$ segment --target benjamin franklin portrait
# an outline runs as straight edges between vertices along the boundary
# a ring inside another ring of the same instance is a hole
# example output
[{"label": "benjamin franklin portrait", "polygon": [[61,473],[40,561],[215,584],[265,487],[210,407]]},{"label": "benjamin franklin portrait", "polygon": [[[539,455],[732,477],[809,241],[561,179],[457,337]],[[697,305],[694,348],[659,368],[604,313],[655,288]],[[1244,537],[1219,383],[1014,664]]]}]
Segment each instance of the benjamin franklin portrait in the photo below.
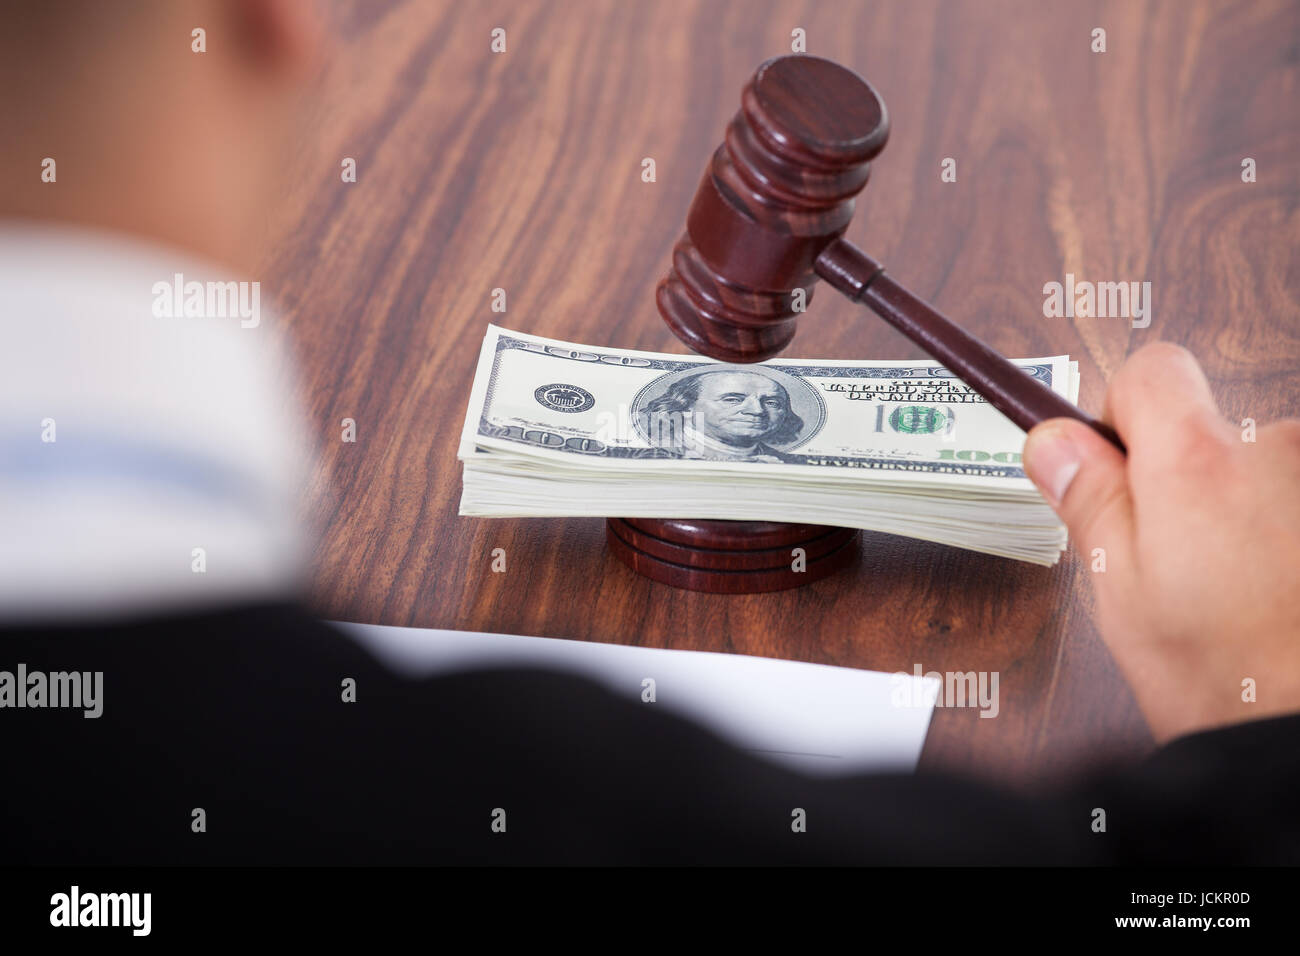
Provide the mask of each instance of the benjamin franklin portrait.
[{"label": "benjamin franklin portrait", "polygon": [[676,449],[683,458],[720,461],[733,460],[784,462],[794,460],[778,447],[792,445],[806,429],[805,421],[793,408],[789,391],[770,373],[766,374],[737,366],[724,366],[691,373],[670,383],[662,394],[646,403],[644,413],[651,444]]}]

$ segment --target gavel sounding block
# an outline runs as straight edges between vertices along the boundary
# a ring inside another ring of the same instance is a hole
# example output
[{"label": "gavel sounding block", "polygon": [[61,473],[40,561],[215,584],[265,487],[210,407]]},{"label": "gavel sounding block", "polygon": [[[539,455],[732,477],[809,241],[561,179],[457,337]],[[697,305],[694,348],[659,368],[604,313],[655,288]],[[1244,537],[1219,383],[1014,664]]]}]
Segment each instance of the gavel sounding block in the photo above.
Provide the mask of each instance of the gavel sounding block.
[{"label": "gavel sounding block", "polygon": [[611,551],[637,573],[673,587],[717,593],[752,593],[790,589],[818,580],[850,564],[858,557],[860,533],[855,529],[772,522],[716,520],[608,518],[607,538]]}]

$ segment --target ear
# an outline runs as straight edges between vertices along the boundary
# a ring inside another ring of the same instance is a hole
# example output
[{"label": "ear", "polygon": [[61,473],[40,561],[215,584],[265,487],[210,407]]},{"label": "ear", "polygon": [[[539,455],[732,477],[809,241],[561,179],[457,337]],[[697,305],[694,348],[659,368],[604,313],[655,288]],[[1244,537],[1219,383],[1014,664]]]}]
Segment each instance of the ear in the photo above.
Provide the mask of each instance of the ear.
[{"label": "ear", "polygon": [[315,0],[232,0],[230,6],[236,29],[244,38],[251,55],[262,68],[284,76],[299,77],[312,71],[321,59],[324,35]]}]

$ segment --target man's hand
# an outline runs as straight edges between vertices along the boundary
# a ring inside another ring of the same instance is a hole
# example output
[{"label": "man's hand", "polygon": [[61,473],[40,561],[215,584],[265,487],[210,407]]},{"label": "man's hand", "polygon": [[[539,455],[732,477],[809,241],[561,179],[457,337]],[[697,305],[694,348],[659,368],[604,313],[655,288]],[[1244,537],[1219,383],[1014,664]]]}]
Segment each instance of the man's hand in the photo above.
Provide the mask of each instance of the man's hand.
[{"label": "man's hand", "polygon": [[[1076,421],[1056,418],[1032,429],[1023,453],[1026,471],[1065,522],[1088,567],[1098,565],[1096,548],[1104,552],[1104,570],[1092,574],[1100,631],[1124,673],[1158,741],[1213,726],[1300,710],[1300,421],[1288,420],[1258,428],[1254,443],[1220,415],[1200,367],[1190,353],[1174,345],[1158,342],[1133,354],[1109,385],[1104,418],[1118,430],[1129,450],[1127,460],[1103,438]],[[1243,701],[1247,679],[1254,681],[1256,702]]]}]

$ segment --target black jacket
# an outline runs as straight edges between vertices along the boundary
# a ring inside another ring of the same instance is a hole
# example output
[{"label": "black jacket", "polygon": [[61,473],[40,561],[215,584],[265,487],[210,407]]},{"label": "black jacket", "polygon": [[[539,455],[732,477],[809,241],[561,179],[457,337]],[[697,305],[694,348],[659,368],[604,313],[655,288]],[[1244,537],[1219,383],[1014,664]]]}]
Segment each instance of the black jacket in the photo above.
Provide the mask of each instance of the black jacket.
[{"label": "black jacket", "polygon": [[[1300,862],[1300,716],[1263,721],[1180,739],[1141,764],[1037,797],[1003,791],[992,784],[931,774],[817,780],[771,766],[689,723],[570,675],[533,671],[473,672],[414,681],[395,676],[349,639],[290,607],[261,607],[103,627],[0,630],[0,670],[104,671],[104,715],[88,720],[77,710],[0,709],[0,756],[6,771],[0,793],[0,847],[12,863],[672,863],[1157,863]],[[356,680],[357,702],[342,702],[344,679]],[[1106,832],[1093,831],[1096,808],[1106,810]],[[792,830],[795,809],[804,810],[806,833]],[[206,832],[194,830],[200,809]]]}]

